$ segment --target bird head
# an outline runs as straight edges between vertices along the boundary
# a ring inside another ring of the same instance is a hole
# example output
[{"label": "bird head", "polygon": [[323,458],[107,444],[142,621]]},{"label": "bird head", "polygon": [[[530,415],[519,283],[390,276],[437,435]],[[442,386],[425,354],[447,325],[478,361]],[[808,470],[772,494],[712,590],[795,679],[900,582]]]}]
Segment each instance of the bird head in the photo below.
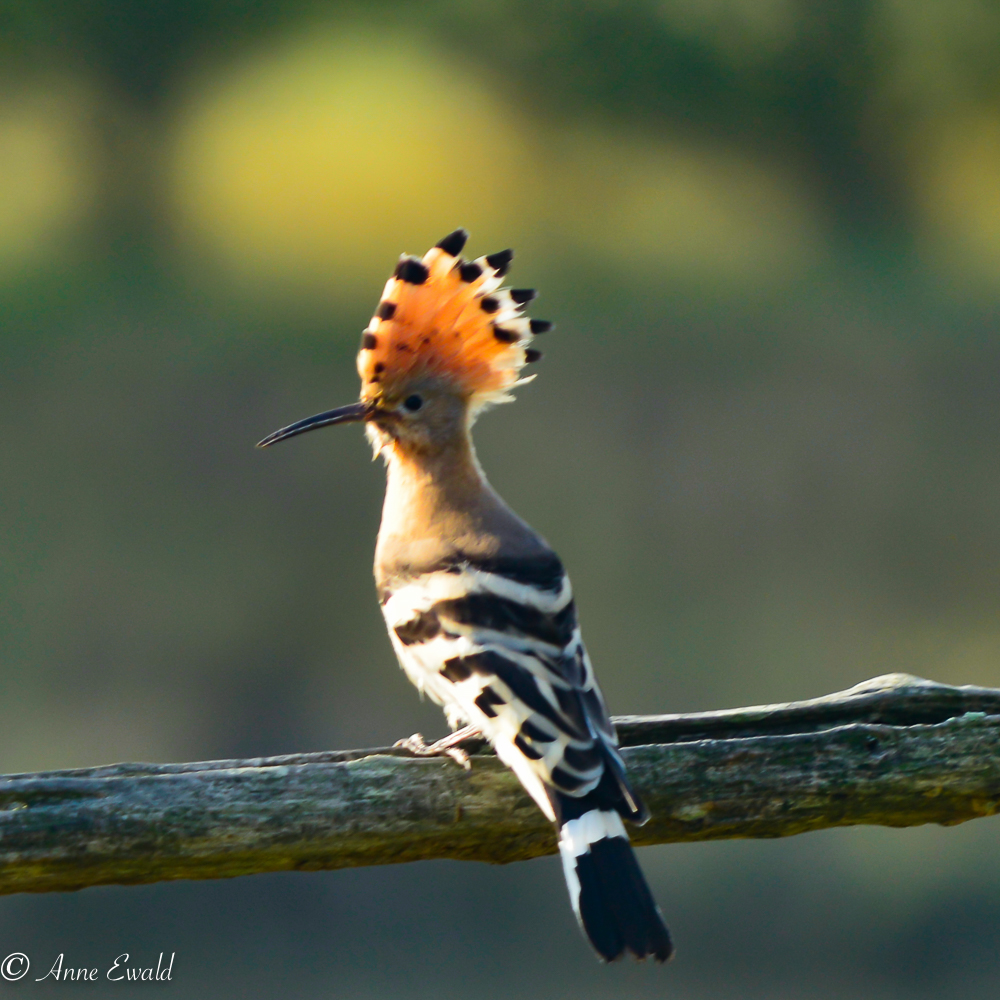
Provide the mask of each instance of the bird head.
[{"label": "bird head", "polygon": [[535,335],[549,330],[552,324],[523,316],[523,307],[535,297],[532,290],[501,287],[514,253],[510,249],[466,262],[460,255],[469,234],[462,228],[448,235],[421,258],[402,256],[363,335],[357,363],[362,383],[359,401],[297,422],[268,435],[257,446],[265,447],[305,432],[339,423],[364,422],[377,453],[398,448],[408,452],[433,453],[467,432],[475,418],[488,406],[512,400],[510,389],[529,380],[520,376],[523,365],[539,360],[542,354],[529,345]]}]

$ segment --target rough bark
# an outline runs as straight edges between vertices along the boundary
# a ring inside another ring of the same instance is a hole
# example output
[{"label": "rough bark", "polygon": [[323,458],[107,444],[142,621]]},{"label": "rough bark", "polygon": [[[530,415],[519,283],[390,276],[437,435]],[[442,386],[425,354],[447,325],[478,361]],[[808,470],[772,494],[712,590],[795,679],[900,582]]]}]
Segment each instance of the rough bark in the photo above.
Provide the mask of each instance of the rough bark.
[{"label": "rough bark", "polygon": [[[511,775],[480,741],[471,741],[471,769],[465,770],[450,759],[418,757],[399,747],[183,764],[134,764],[0,777],[0,893],[58,891],[111,883],[133,884],[184,878],[216,878],[283,870],[309,870],[447,858],[505,863],[555,852],[554,832]],[[619,718],[617,722],[628,770],[654,818],[631,834],[638,845],[737,837],[781,837],[832,826],[863,824],[894,826],[958,823],[1000,810],[1000,690],[940,685],[905,675],[888,675],[840,693],[806,702],[685,715]]]}]

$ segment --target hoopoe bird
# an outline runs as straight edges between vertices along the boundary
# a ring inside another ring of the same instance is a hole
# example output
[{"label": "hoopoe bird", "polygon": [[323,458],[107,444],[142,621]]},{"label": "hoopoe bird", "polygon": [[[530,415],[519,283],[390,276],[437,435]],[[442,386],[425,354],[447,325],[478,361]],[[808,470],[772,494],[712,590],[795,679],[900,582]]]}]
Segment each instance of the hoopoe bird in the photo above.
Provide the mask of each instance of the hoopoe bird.
[{"label": "hoopoe bird", "polygon": [[[374,449],[387,463],[387,486],[375,557],[375,582],[392,645],[408,679],[443,708],[456,737],[481,732],[559,832],[559,847],[571,902],[582,929],[601,958],[610,962],[626,954],[665,962],[673,953],[670,935],[637,862],[622,821],[644,824],[649,814],[627,778],[615,732],[581,636],[569,578],[551,547],[509,508],[489,484],[476,457],[470,431],[475,420],[488,406],[511,400],[511,389],[530,380],[520,376],[523,366],[542,357],[530,342],[553,324],[522,315],[535,291],[501,287],[514,253],[510,249],[467,262],[460,256],[469,234],[459,228],[420,258],[403,255],[363,336],[357,364],[362,383],[360,401],[291,424],[261,440],[261,448],[320,427],[362,422]],[[456,744],[447,738],[429,750]]]}]

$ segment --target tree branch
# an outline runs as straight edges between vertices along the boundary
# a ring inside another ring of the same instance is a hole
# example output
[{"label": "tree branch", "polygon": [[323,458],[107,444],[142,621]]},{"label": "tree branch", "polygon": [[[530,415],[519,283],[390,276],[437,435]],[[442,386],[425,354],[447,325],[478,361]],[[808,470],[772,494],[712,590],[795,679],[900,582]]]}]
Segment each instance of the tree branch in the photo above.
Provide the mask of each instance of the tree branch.
[{"label": "tree branch", "polygon": [[[473,764],[468,772],[448,758],[420,758],[401,748],[289,755],[281,757],[165,765],[133,764],[0,777],[0,893],[62,891],[109,883],[133,884],[184,878],[219,878],[272,871],[334,869],[441,857],[505,863],[555,852],[555,833],[509,772],[480,740],[466,744]],[[1000,690],[947,686],[896,673],[814,701],[693,714],[616,719],[628,770],[654,818],[631,833],[637,845],[724,838],[785,836],[827,827],[857,824],[907,826],[927,823],[954,824],[1000,811]]]}]

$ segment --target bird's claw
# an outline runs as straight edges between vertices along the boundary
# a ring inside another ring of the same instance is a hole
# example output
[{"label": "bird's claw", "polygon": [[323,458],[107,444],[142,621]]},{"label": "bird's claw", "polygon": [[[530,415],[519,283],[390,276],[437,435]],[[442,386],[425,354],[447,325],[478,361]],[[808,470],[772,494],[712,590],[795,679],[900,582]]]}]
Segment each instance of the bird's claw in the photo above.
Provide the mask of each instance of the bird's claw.
[{"label": "bird's claw", "polygon": [[451,758],[467,770],[471,770],[469,756],[458,744],[474,735],[478,735],[478,731],[472,727],[467,727],[429,745],[425,743],[422,734],[417,733],[395,742],[394,747],[402,748],[419,757],[446,756]]}]

